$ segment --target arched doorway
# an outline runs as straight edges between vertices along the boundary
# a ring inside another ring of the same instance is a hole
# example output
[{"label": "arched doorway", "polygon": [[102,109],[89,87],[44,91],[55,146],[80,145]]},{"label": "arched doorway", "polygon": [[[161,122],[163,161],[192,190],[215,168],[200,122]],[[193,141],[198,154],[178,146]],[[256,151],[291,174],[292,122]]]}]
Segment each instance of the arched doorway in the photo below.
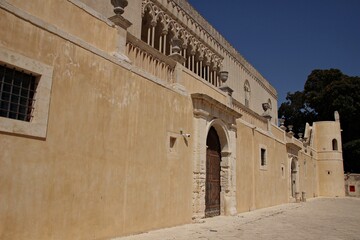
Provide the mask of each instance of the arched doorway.
[{"label": "arched doorway", "polygon": [[291,181],[290,186],[291,184],[291,195],[294,199],[296,197],[297,187],[297,173],[298,175],[297,160],[294,158],[292,158],[291,163]]},{"label": "arched doorway", "polygon": [[221,189],[220,174],[221,166],[220,168],[221,156],[221,147],[219,137],[214,127],[211,127],[208,133],[206,144],[207,145],[206,156],[206,172],[205,205],[205,217],[211,217],[220,215],[220,193]]}]

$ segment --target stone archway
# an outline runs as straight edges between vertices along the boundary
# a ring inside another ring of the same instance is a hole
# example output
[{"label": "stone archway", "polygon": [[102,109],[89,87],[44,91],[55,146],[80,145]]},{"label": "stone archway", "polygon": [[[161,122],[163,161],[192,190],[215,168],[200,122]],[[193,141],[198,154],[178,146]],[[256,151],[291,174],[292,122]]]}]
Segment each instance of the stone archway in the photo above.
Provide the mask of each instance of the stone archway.
[{"label": "stone archway", "polygon": [[221,162],[220,163],[220,189],[221,187],[220,196],[220,211],[221,215],[231,215],[236,214],[236,201],[235,196],[236,188],[235,161],[235,156],[236,152],[233,153],[236,145],[235,138],[231,139],[231,132],[223,121],[219,119],[213,119],[208,125],[207,129],[208,133],[212,127],[215,129],[218,135],[220,143]]},{"label": "stone archway", "polygon": [[207,142],[209,131],[215,130],[218,137],[219,145],[218,153],[220,157],[220,215],[235,215],[237,211],[236,208],[236,123],[235,119],[242,115],[206,95],[200,94],[192,94],[194,109],[194,142],[193,175],[193,220],[196,221],[206,216],[206,182]]},{"label": "stone archway", "polygon": [[295,199],[299,196],[297,196],[298,192],[298,161],[296,157],[292,157],[290,160],[290,196]]},{"label": "stone archway", "polygon": [[207,147],[206,152],[206,173],[205,196],[205,217],[211,217],[220,215],[220,199],[221,183],[220,179],[221,173],[220,175],[221,169],[221,147],[219,139],[217,132],[214,127],[211,127],[208,133],[206,144]]}]

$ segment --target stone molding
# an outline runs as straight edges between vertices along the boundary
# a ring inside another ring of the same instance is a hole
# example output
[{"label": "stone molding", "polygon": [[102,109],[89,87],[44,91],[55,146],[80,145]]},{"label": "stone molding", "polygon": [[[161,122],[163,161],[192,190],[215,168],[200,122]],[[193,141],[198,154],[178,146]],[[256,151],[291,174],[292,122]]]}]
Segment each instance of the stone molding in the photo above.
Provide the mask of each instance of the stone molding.
[{"label": "stone molding", "polygon": [[104,15],[96,11],[79,0],[66,0],[69,2],[73,4],[99,20],[107,24],[108,26],[113,27],[114,27],[114,23],[106,18]]},{"label": "stone molding", "polygon": [[127,30],[132,24],[132,23],[120,15],[115,15],[109,18],[109,20],[113,22],[115,25],[119,26],[124,29]]},{"label": "stone molding", "polygon": [[242,115],[238,112],[222,103],[216,100],[205,94],[197,93],[193,93],[195,94],[191,94],[191,95],[193,102],[194,113],[195,117],[199,116],[209,118],[217,118],[221,119],[233,129],[232,125],[236,125],[236,119],[240,118]]}]

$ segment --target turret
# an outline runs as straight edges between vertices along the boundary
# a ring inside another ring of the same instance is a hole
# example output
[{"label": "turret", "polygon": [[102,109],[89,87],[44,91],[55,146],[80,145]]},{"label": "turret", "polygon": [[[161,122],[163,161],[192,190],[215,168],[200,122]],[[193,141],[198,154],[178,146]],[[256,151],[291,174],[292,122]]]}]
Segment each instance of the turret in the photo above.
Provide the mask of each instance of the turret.
[{"label": "turret", "polygon": [[341,135],[340,118],[337,110],[334,115],[335,121],[328,121],[314,122],[312,128],[313,139],[312,145],[317,153],[318,169],[319,191],[320,196],[332,197],[343,196],[345,195],[344,182],[344,174],[342,150]]}]

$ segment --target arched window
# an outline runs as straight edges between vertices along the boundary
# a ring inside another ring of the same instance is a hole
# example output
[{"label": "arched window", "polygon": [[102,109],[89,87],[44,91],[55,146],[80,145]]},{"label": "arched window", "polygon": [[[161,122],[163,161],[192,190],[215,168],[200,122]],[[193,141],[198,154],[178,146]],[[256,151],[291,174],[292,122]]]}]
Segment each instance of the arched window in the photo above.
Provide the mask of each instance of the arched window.
[{"label": "arched window", "polygon": [[247,81],[249,80],[246,80],[244,86],[244,90],[245,102],[245,106],[248,107],[250,106],[250,95],[251,91],[249,82]]},{"label": "arched window", "polygon": [[333,139],[332,142],[332,149],[334,150],[338,150],[338,144],[336,139]]},{"label": "arched window", "polygon": [[272,103],[270,99],[268,99],[268,101],[269,109],[272,110]]}]

